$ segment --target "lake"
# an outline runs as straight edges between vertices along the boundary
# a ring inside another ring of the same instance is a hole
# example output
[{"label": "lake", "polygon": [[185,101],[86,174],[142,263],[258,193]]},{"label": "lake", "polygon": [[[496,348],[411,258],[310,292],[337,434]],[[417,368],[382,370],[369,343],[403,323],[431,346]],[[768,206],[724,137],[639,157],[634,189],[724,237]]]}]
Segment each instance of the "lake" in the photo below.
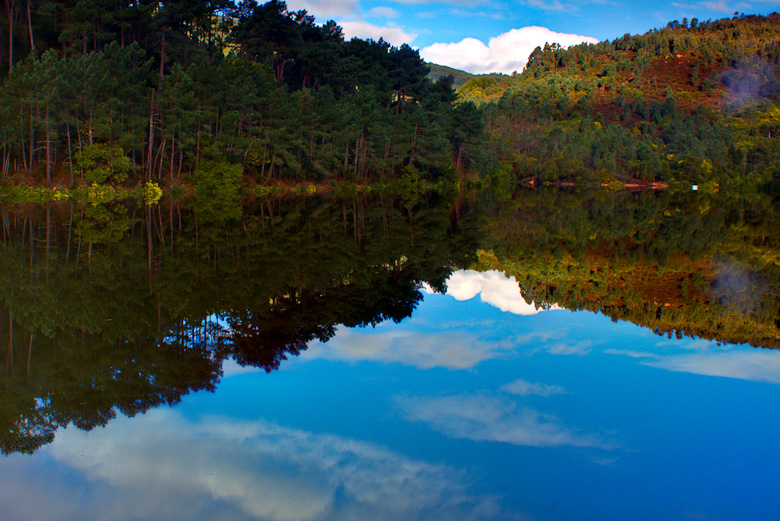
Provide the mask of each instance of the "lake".
[{"label": "lake", "polygon": [[487,194],[315,196],[260,199],[221,209],[188,201],[145,207],[129,203],[3,207],[0,264],[0,349],[4,352],[0,390],[0,504],[6,520],[364,520],[571,519],[575,520],[774,519],[780,509],[776,486],[780,473],[780,386],[780,214],[776,201],[755,193],[748,199],[700,193],[577,193],[539,189],[504,198]]}]

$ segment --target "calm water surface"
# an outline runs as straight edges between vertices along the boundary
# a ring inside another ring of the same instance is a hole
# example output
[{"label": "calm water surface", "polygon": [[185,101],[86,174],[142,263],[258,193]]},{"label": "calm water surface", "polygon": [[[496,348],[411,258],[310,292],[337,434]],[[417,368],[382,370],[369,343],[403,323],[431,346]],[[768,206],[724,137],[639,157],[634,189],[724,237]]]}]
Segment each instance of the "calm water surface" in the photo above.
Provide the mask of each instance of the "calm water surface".
[{"label": "calm water surface", "polygon": [[[90,240],[79,209],[6,209],[1,321],[4,363],[0,495],[4,519],[241,519],[282,520],[409,519],[775,519],[780,508],[776,487],[780,473],[780,353],[776,349],[778,308],[774,288],[777,265],[771,258],[776,222],[770,203],[719,202],[703,212],[700,199],[687,210],[662,197],[630,196],[628,201],[579,201],[557,193],[488,207],[463,201],[430,203],[299,201],[243,209],[248,224],[205,223],[179,207],[148,211],[106,208],[124,232],[109,240]],[[588,223],[560,225],[562,206],[591,215],[604,233],[577,239]],[[658,249],[674,235],[690,238],[683,248]]]}]

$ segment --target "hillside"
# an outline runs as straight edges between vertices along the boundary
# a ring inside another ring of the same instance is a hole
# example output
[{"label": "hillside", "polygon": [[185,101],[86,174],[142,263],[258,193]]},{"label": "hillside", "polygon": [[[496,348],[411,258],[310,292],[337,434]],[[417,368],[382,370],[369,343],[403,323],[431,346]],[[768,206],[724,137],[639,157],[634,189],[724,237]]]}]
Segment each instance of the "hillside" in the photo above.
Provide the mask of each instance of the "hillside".
[{"label": "hillside", "polygon": [[507,80],[509,76],[502,73],[478,74],[474,74],[447,66],[430,63],[426,63],[431,68],[427,78],[437,82],[441,77],[453,76],[453,89],[459,90],[468,84],[473,84],[473,82],[488,81],[499,82]]},{"label": "hillside", "polygon": [[447,76],[453,76],[453,88],[457,90],[475,76],[468,72],[442,65],[428,63],[430,71],[427,77],[433,81],[437,81],[441,78]]},{"label": "hillside", "polygon": [[459,101],[474,103],[485,110],[494,161],[487,170],[496,171],[501,164],[509,165],[518,177],[535,182],[561,183],[656,182],[712,183],[711,188],[735,179],[748,179],[752,184],[779,175],[780,149],[777,140],[780,121],[780,17],[775,13],[766,17],[743,15],[724,20],[670,22],[666,28],[635,36],[628,35],[594,45],[584,44],[567,48],[549,44],[532,52],[525,71],[512,77],[472,79],[459,90]]}]

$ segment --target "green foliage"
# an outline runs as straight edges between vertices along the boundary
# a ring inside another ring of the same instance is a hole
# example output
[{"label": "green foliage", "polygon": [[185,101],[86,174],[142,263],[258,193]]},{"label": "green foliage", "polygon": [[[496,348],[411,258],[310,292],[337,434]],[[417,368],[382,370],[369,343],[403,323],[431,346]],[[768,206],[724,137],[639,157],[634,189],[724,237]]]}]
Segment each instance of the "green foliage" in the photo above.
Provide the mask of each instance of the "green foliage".
[{"label": "green foliage", "polygon": [[404,168],[402,176],[393,184],[392,188],[393,192],[399,195],[405,207],[412,208],[420,198],[422,190],[422,183],[418,173],[411,165]]},{"label": "green foliage", "polygon": [[479,260],[471,269],[498,269],[516,277],[524,300],[542,307],[557,305],[573,310],[585,309],[648,327],[658,334],[676,334],[772,347],[779,347],[776,319],[780,298],[776,281],[780,274],[776,251],[780,243],[776,222],[778,209],[768,198],[755,194],[749,201],[721,193],[690,192],[683,192],[616,194],[605,191],[592,198],[555,189],[545,189],[516,196],[511,203],[499,205],[487,221],[487,234]]},{"label": "green foliage", "polygon": [[92,244],[106,244],[118,241],[123,237],[130,225],[127,208],[121,205],[92,202],[86,205],[76,221],[75,228],[76,234],[86,242]]},{"label": "green foliage", "polygon": [[[493,82],[488,78],[474,78],[461,90],[462,98],[480,103],[491,136],[480,158],[481,172],[487,176],[505,162],[537,182],[586,185],[595,182],[595,174],[605,169],[610,178],[624,183],[702,183],[704,178],[719,183],[758,185],[768,179],[780,158],[772,114],[780,104],[780,79],[777,68],[780,31],[777,14],[766,17],[750,16],[685,25],[678,22],[660,30],[591,45],[585,44],[565,49],[554,44],[533,50],[526,69],[503,82]],[[500,88],[501,99],[488,103],[481,90]]]},{"label": "green foliage", "polygon": [[[549,43],[532,51],[526,70],[512,75],[472,76],[455,96],[455,78],[437,66],[431,81],[431,69],[409,45],[393,46],[382,40],[345,40],[342,29],[333,22],[318,24],[306,11],[290,11],[285,2],[274,0],[266,3],[244,2],[135,3],[114,11],[103,5],[88,9],[81,1],[62,6],[55,17],[52,4],[44,1],[28,30],[35,33],[35,49],[20,45],[0,86],[0,135],[7,164],[17,165],[27,184],[52,183],[53,176],[83,176],[86,183],[121,185],[129,175],[174,187],[193,174],[202,160],[217,157],[242,166],[252,185],[350,180],[358,184],[389,183],[411,164],[424,180],[433,181],[454,171],[460,177],[477,170],[486,176],[506,163],[522,174],[550,183],[593,183],[593,172],[606,168],[619,181],[687,182],[699,175],[694,167],[699,159],[707,159],[718,182],[756,183],[770,176],[779,155],[772,121],[752,127],[755,111],[770,115],[780,101],[778,16],[744,16],[689,24],[676,22],[642,35],[628,35],[609,41],[568,47]],[[716,119],[696,108],[699,104],[716,114]],[[671,153],[678,157],[675,164],[664,159]]]},{"label": "green foliage", "polygon": [[121,191],[111,186],[94,183],[91,186],[74,188],[70,193],[70,199],[79,203],[87,203],[92,206],[105,204],[126,198],[131,196],[127,192]]},{"label": "green foliage", "polygon": [[198,213],[203,218],[210,221],[221,222],[235,220],[241,218],[241,208],[240,204],[242,171],[241,165],[233,164],[222,161],[202,161],[195,173],[196,177],[196,197]]},{"label": "green foliage", "polygon": [[504,164],[499,168],[488,176],[488,186],[502,199],[506,200],[510,199],[516,185],[516,177],[511,164]]},{"label": "green foliage", "polygon": [[11,185],[0,188],[0,200],[5,204],[26,204],[30,203],[41,204],[54,200],[60,200],[68,197],[64,193],[42,187],[32,187],[24,185]]},{"label": "green foliage", "polygon": [[114,12],[104,6],[87,9],[82,1],[62,7],[32,24],[37,50],[28,57],[15,53],[11,72],[0,85],[0,130],[6,157],[30,179],[45,171],[49,186],[53,175],[83,176],[85,183],[120,185],[130,176],[175,186],[194,173],[201,160],[217,157],[244,166],[244,175],[261,184],[350,179],[355,182],[391,181],[410,163],[428,178],[436,178],[451,166],[457,122],[453,120],[453,79],[447,75],[432,81],[418,51],[405,44],[395,48],[382,40],[344,40],[342,29],[332,21],[319,25],[306,11],[289,11],[285,2],[273,0],[264,4],[222,2],[157,4],[137,3]]},{"label": "green foliage", "polygon": [[121,148],[110,146],[106,144],[95,144],[86,146],[74,155],[75,166],[84,172],[84,178],[88,184],[102,184],[108,182],[112,184],[120,184],[127,178],[130,167],[130,159],[126,157]]},{"label": "green foliage", "polygon": [[145,205],[150,206],[157,204],[160,200],[163,194],[162,190],[156,182],[149,182],[144,183],[141,194],[142,195],[141,199]]}]

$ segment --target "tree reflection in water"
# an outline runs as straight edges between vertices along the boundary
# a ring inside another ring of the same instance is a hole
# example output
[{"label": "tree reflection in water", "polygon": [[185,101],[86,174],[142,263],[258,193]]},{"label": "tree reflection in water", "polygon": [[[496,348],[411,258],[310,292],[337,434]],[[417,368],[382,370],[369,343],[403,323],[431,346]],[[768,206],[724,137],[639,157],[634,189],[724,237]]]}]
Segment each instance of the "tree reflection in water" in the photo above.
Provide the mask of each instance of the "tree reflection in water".
[{"label": "tree reflection in water", "polygon": [[[245,209],[241,222],[212,218],[176,204],[150,209],[115,207],[98,212],[91,208],[54,207],[4,210],[4,238],[0,260],[0,334],[6,356],[3,365],[0,446],[4,453],[31,452],[52,441],[58,428],[71,424],[86,430],[105,425],[120,412],[129,417],[163,404],[174,405],[192,391],[216,389],[225,359],[273,371],[289,354],[297,355],[313,340],[328,341],[338,325],[357,326],[376,325],[388,319],[398,322],[411,315],[421,298],[422,283],[441,288],[453,267],[474,262],[477,232],[466,228],[470,220],[456,217],[451,200],[400,205],[390,198],[371,199],[331,200],[316,198],[263,201]],[[111,234],[99,234],[93,215],[99,215]],[[46,234],[45,248],[40,248],[38,236]],[[470,213],[464,206],[457,214]]]},{"label": "tree reflection in water", "polygon": [[114,203],[102,209],[60,206],[4,208],[0,268],[0,347],[5,353],[0,381],[0,451],[31,453],[53,440],[57,429],[72,424],[86,431],[106,424],[120,413],[131,417],[163,404],[174,405],[190,392],[217,388],[226,359],[271,371],[316,340],[324,342],[333,337],[337,326],[374,326],[389,319],[398,322],[410,316],[422,298],[422,285],[442,292],[453,269],[500,270],[516,277],[519,292],[528,303],[594,311],[651,328],[659,334],[692,336],[764,347],[779,347],[780,235],[775,207],[767,198],[745,201],[702,194],[628,194],[588,197],[562,191],[518,193],[512,200],[428,198],[413,202],[385,197],[267,199],[244,205],[240,222],[170,202],[149,209]]}]

